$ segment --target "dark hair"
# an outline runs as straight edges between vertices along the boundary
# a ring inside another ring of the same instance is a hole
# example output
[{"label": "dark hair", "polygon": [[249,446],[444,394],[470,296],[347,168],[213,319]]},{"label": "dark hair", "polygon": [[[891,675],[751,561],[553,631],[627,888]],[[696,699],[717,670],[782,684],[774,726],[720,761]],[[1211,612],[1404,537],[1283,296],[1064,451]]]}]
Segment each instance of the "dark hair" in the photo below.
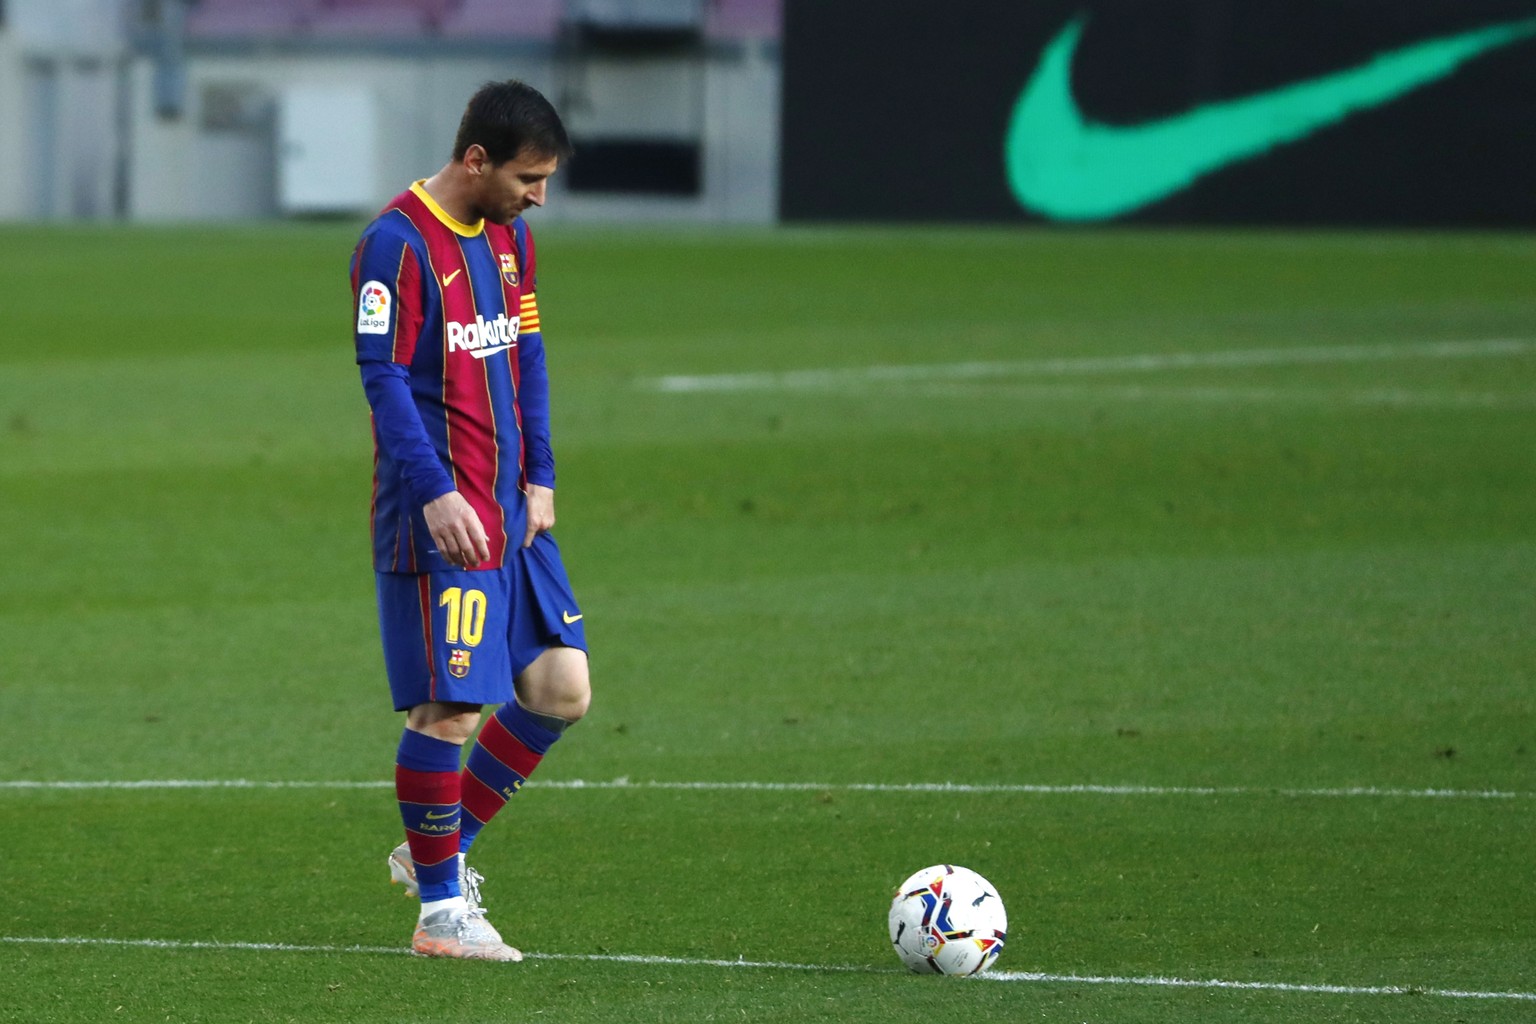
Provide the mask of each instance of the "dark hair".
[{"label": "dark hair", "polygon": [[499,165],[528,150],[540,156],[564,159],[571,155],[572,147],[558,113],[546,98],[534,88],[519,80],[486,83],[471,98],[461,119],[452,154],[454,161],[461,160],[470,146],[478,144],[484,149],[493,165]]}]

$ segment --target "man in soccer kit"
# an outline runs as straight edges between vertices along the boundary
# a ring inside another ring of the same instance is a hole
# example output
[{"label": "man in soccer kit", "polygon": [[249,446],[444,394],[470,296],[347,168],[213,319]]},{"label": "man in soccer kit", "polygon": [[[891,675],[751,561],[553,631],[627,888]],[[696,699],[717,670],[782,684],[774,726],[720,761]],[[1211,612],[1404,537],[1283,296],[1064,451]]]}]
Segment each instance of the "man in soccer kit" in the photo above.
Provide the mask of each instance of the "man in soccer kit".
[{"label": "man in soccer kit", "polygon": [[[548,178],[572,149],[558,115],[542,94],[519,81],[482,86],[465,109],[449,164],[394,198],[363,233],[351,259],[356,355],[371,413],[375,444],[372,543],[384,661],[395,709],[407,713],[396,761],[396,790],[407,840],[388,855],[391,877],[422,901],[411,948],[420,955],[506,961],[522,959],[488,922],[479,897],[480,875],[465,865],[465,856],[483,826],[516,793],[567,727],[585,714],[590,698],[584,623],[553,538],[555,476],[549,429],[549,391],[535,290],[536,250],[522,212],[544,202]],[[484,705],[500,706],[478,731]]]}]

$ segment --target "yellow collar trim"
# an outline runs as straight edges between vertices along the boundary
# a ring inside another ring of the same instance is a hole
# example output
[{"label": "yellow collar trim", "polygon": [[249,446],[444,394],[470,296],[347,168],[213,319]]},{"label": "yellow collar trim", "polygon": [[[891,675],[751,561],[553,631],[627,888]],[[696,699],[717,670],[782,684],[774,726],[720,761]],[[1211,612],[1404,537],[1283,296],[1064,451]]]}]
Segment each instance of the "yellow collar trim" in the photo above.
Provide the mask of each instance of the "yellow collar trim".
[{"label": "yellow collar trim", "polygon": [[484,228],[484,219],[479,220],[472,225],[466,224],[449,215],[424,188],[425,179],[414,182],[410,187],[410,191],[417,196],[437,219],[457,234],[464,237],[474,237],[480,235]]}]

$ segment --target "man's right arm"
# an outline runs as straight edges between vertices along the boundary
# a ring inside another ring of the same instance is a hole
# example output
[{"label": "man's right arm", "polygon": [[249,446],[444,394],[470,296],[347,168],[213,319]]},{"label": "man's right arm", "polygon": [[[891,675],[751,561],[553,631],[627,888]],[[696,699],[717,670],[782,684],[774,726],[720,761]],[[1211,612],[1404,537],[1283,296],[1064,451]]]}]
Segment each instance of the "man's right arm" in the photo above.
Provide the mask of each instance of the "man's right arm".
[{"label": "man's right arm", "polygon": [[352,276],[357,321],[355,339],[358,362],[379,445],[399,469],[408,494],[421,511],[440,554],[451,563],[468,568],[489,558],[488,539],[477,514],[456,488],[428,436],[411,392],[409,366],[422,323],[420,275],[414,252],[404,240],[384,231],[369,231],[359,243],[352,260]]},{"label": "man's right arm", "polygon": [[455,487],[432,446],[411,395],[407,368],[397,363],[370,361],[360,364],[365,392],[372,410],[378,442],[400,469],[407,489],[414,503],[422,508],[424,519],[441,555],[450,563],[468,568],[490,559],[488,537],[476,512]]},{"label": "man's right arm", "polygon": [[399,470],[414,504],[420,507],[455,489],[451,478],[443,466],[429,438],[411,394],[408,368],[400,363],[371,360],[359,363],[363,387],[372,412],[376,437],[381,448]]}]

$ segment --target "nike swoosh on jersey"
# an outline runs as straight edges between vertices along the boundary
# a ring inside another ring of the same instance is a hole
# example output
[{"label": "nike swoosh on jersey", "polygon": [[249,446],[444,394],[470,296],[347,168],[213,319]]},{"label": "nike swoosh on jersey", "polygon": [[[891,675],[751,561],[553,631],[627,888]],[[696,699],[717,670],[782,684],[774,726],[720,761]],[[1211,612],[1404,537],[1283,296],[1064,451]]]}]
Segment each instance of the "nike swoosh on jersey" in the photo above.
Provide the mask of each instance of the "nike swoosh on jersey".
[{"label": "nike swoosh on jersey", "polygon": [[564,624],[572,624],[580,620],[584,617],[584,614],[570,615],[568,612],[562,611],[562,617]]},{"label": "nike swoosh on jersey", "polygon": [[516,342],[510,344],[495,346],[483,349],[472,350],[470,353],[475,359],[484,359],[494,354],[516,348]]},{"label": "nike swoosh on jersey", "polygon": [[1231,164],[1260,155],[1445,78],[1471,59],[1536,35],[1536,19],[1512,22],[1420,42],[1377,55],[1361,65],[1240,98],[1210,103],[1167,118],[1129,126],[1099,124],[1084,117],[1071,90],[1071,66],[1086,19],[1078,17],[1048,45],[1013,109],[1005,137],[1005,170],[1014,197],[1023,207],[1057,220],[1094,221],[1129,213],[1187,188],[1202,177]]},{"label": "nike swoosh on jersey", "polygon": [[451,284],[453,280],[457,278],[462,271],[462,267],[443,276],[441,280],[442,286],[445,288]]}]

